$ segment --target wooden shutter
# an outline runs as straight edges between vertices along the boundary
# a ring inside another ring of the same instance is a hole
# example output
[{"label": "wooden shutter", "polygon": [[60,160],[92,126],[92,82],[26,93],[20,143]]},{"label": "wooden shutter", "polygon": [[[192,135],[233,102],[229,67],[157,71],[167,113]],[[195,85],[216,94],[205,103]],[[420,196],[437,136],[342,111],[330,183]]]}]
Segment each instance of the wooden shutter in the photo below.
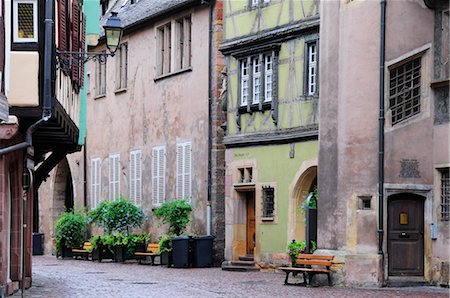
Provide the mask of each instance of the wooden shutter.
[{"label": "wooden shutter", "polygon": [[[80,34],[81,38],[80,39],[80,47],[79,51],[81,52],[85,52],[86,38],[86,19],[84,14],[82,12],[81,14],[82,18]],[[80,75],[79,80],[80,88],[83,88],[84,84],[84,74],[85,68],[84,61],[82,58],[79,62],[80,68]]]},{"label": "wooden shutter", "polygon": [[152,151],[152,203],[154,206],[158,205],[158,191],[157,187],[158,183],[158,175],[157,177],[158,171],[158,151],[155,147]]},{"label": "wooden shutter", "polygon": [[135,152],[130,152],[130,176],[129,174],[130,180],[130,199],[133,199],[136,204],[136,161],[136,156]]},{"label": "wooden shutter", "polygon": [[[72,0],[72,34],[71,47],[72,51],[76,52],[78,51],[80,46],[79,41],[80,41],[79,32],[79,7],[78,0]],[[78,57],[73,57],[72,60],[72,81],[76,83],[79,83],[79,70],[80,66],[79,64],[81,59],[78,59]]]},{"label": "wooden shutter", "polygon": [[97,160],[93,159],[91,161],[91,209],[93,209],[97,206],[97,202],[96,193],[97,195],[96,186],[96,182],[97,172],[96,165],[96,161]]},{"label": "wooden shutter", "polygon": [[114,175],[115,181],[114,188],[115,186],[114,192],[115,196],[114,199],[118,199],[120,194],[120,159],[118,154],[115,158],[115,168]]},{"label": "wooden shutter", "polygon": [[58,49],[61,51],[66,51],[67,49],[67,0],[59,0],[58,3]]}]

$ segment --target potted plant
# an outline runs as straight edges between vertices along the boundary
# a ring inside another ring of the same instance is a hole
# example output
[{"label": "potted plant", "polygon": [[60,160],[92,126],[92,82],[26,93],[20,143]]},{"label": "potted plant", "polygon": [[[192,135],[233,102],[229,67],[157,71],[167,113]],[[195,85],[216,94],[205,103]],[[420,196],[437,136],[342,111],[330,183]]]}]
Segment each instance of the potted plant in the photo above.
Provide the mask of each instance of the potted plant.
[{"label": "potted plant", "polygon": [[137,252],[144,252],[146,249],[146,245],[151,242],[151,234],[147,233],[148,234],[129,234],[127,237],[127,242],[126,259],[130,259],[134,258],[134,253]]},{"label": "potted plant", "polygon": [[142,209],[123,197],[114,201],[102,201],[96,209],[92,210],[89,214],[90,221],[103,228],[105,234],[101,244],[106,246],[108,250],[114,252],[114,261],[123,262],[126,257],[127,247],[129,243],[130,229],[137,227],[141,228],[146,217]]},{"label": "potted plant", "polygon": [[[296,261],[298,257],[299,254],[307,254],[306,240],[305,240],[298,242],[294,241],[296,240],[292,240],[292,242],[288,245],[287,249],[287,253],[290,259],[292,266],[292,267],[296,267]],[[316,243],[315,241],[311,241],[311,249],[310,253],[312,253],[316,248]]]},{"label": "potted plant", "polygon": [[161,265],[167,265],[169,268],[171,264],[172,248],[172,236],[167,235],[160,237],[159,244],[159,252],[161,255],[160,259],[161,261]]},{"label": "potted plant", "polygon": [[55,243],[57,254],[57,258],[58,256],[67,257],[72,257],[72,247],[81,247],[85,239],[87,232],[88,228],[88,224],[87,217],[82,211],[68,211],[70,212],[65,212],[60,216],[56,222],[55,227]]},{"label": "potted plant", "polygon": [[176,236],[176,237],[171,238],[171,250],[169,253],[169,260],[172,253],[172,263],[174,267],[185,267],[189,266],[189,257],[190,237],[178,237],[183,233],[190,221],[190,215],[192,211],[191,205],[185,200],[179,199],[165,202],[158,208],[154,210],[155,217],[161,220],[163,224],[168,224],[169,226],[168,234]]}]

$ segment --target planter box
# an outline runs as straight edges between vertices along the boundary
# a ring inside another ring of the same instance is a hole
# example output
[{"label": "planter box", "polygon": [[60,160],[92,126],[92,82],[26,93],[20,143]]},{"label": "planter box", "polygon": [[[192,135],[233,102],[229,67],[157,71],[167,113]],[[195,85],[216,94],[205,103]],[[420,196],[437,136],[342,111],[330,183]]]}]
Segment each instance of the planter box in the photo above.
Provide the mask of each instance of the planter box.
[{"label": "planter box", "polygon": [[93,249],[92,254],[92,260],[101,262],[104,259],[113,259],[114,261],[114,254],[112,253],[111,252],[107,246],[102,245],[97,248]]},{"label": "planter box", "polygon": [[64,245],[62,247],[61,253],[59,256],[57,253],[57,257],[61,256],[63,258],[72,258],[73,256],[72,251],[72,247],[71,247]]},{"label": "planter box", "polygon": [[167,267],[171,267],[172,261],[172,253],[170,252],[162,252],[160,258],[160,264],[163,265],[167,265]]},{"label": "planter box", "polygon": [[123,245],[118,245],[113,247],[114,259],[115,262],[125,262],[126,256],[126,254],[127,246]]}]

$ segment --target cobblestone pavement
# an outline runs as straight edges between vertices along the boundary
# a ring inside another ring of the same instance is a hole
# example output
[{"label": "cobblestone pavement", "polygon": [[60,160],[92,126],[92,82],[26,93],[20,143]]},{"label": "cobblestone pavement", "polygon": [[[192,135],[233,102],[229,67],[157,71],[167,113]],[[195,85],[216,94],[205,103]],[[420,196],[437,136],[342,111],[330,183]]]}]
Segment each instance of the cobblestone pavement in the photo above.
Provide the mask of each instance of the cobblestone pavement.
[{"label": "cobblestone pavement", "polygon": [[[101,263],[81,260],[63,260],[57,259],[53,256],[34,256],[33,261],[33,286],[25,292],[24,297],[172,297],[365,297],[450,297],[448,289],[433,287],[362,289],[332,288],[325,286],[308,288],[297,286],[284,286],[284,273],[245,272],[233,272],[223,271],[219,268],[176,269],[157,266],[144,266],[131,261],[124,264],[105,261]],[[13,296],[20,297],[20,291]]]}]

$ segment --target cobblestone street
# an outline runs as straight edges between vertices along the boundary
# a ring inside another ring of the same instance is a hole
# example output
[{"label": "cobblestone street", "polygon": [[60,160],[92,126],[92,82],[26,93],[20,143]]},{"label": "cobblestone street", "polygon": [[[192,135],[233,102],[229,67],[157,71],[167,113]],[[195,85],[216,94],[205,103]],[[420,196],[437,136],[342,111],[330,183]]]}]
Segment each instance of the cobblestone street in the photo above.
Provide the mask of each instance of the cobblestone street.
[{"label": "cobblestone street", "polygon": [[[367,289],[351,289],[320,287],[309,288],[293,286],[283,286],[284,274],[280,273],[246,272],[231,272],[223,271],[219,268],[191,269],[179,269],[156,266],[145,266],[132,262],[123,264],[108,262],[99,263],[95,262],[78,260],[61,260],[51,256],[34,256],[33,261],[33,287],[25,292],[25,297],[295,297],[449,297],[449,289],[433,287]],[[20,296],[20,291],[13,296]]]}]

